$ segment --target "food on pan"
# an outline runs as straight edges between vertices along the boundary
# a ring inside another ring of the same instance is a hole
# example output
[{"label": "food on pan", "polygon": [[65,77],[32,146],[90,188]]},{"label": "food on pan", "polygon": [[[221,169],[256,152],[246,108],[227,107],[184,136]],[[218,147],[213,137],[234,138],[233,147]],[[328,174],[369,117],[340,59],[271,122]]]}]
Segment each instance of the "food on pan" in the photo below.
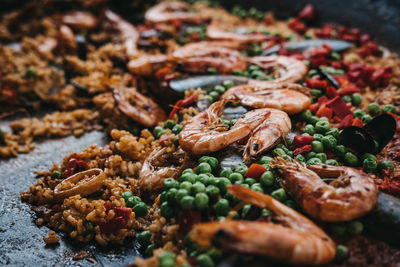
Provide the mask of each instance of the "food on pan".
[{"label": "food on pan", "polygon": [[104,131],[110,138],[109,143],[101,147],[89,143],[86,149],[67,155],[50,169],[37,172],[38,180],[21,193],[21,199],[29,204],[37,216],[36,224],[44,224],[52,230],[44,240],[49,245],[60,242],[53,231],[65,233],[78,242],[94,241],[99,245],[124,244],[128,237],[137,238],[142,256],[136,258],[134,264],[138,266],[215,266],[229,259],[246,264],[255,260],[300,265],[371,263],[381,265],[400,261],[386,243],[383,257],[366,257],[367,250],[360,252],[359,247],[373,248],[377,243],[362,233],[373,209],[381,211],[387,193],[400,198],[400,117],[398,104],[400,99],[400,60],[356,29],[326,25],[316,29],[308,26],[314,15],[313,7],[308,5],[294,18],[280,22],[273,15],[253,8],[249,10],[236,7],[230,12],[212,4],[163,1],[147,9],[142,23],[134,23],[108,8],[106,1],[80,3],[71,10],[58,10],[56,2],[48,1],[45,11],[38,3],[31,3],[3,17],[0,23],[1,57],[0,98],[2,117],[52,107],[53,111],[40,118],[28,117],[12,121],[10,131],[0,130],[0,157],[7,158],[31,152],[36,141],[71,135],[79,136],[93,130]]}]

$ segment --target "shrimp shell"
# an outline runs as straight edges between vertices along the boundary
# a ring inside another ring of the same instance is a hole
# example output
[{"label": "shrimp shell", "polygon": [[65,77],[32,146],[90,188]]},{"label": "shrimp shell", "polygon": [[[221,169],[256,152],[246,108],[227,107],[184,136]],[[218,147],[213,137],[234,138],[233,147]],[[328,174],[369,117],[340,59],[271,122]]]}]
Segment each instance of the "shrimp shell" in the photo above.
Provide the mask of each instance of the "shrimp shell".
[{"label": "shrimp shell", "polygon": [[247,253],[260,255],[267,258],[291,264],[304,265],[316,265],[329,263],[334,258],[336,249],[334,243],[326,233],[311,221],[299,213],[267,195],[256,192],[247,188],[236,185],[232,185],[228,187],[228,192],[237,197],[245,202],[255,205],[261,208],[265,208],[272,212],[274,221],[282,223],[276,224],[271,222],[247,221],[236,221],[226,220],[222,222],[210,222],[195,225],[193,229],[189,234],[192,240],[203,246],[209,246],[212,241],[225,248]]},{"label": "shrimp shell", "polygon": [[163,23],[168,23],[176,21],[187,22],[198,24],[205,22],[210,18],[206,15],[197,13],[190,12],[189,9],[190,5],[184,2],[178,1],[165,1],[156,5],[149,9],[145,14],[145,21],[150,24]]},{"label": "shrimp shell", "polygon": [[[308,214],[314,218],[322,221],[333,222],[338,222],[352,220],[360,217],[372,210],[376,203],[378,190],[373,180],[365,173],[353,168],[342,166],[331,166],[323,164],[318,164],[307,166],[297,161],[289,162],[278,157],[273,164],[282,177],[280,184],[296,201],[304,210]],[[326,184],[319,176],[330,178],[338,178],[329,184]]]}]

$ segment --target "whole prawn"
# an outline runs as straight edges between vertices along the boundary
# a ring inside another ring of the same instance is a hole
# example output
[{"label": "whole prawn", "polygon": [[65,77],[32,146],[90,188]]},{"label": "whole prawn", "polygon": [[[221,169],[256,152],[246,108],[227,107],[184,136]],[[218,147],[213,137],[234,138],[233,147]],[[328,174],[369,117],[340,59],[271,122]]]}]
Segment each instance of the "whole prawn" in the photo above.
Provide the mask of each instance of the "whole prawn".
[{"label": "whole prawn", "polygon": [[299,213],[267,195],[259,193],[247,188],[236,185],[229,185],[228,192],[245,202],[252,204],[261,208],[265,208],[273,213],[273,221],[239,221],[227,220],[220,222],[213,222],[203,223],[195,225],[189,235],[191,239],[200,245],[206,247],[212,244],[217,244],[223,248],[251,254],[256,254],[274,260],[290,264],[305,265],[315,265],[326,264],[333,260],[336,250],[335,244],[326,233],[311,221]]},{"label": "whole prawn", "polygon": [[283,85],[278,85],[273,89],[266,88],[262,85],[242,85],[231,88],[222,96],[222,99],[226,99],[234,101],[240,101],[242,105],[254,108],[275,108],[284,111],[289,114],[295,114],[307,109],[311,102],[310,98],[307,95],[299,91],[306,91],[306,89],[301,88],[302,86],[295,84],[281,84]]},{"label": "whole prawn", "polygon": [[120,111],[135,121],[147,127],[152,127],[157,125],[161,121],[165,120],[166,116],[165,112],[151,99],[141,94],[134,89],[122,88],[124,89],[113,89],[113,96],[115,100]]},{"label": "whole prawn", "polygon": [[148,10],[145,14],[145,21],[150,24],[163,23],[168,23],[177,21],[182,22],[187,22],[191,23],[198,24],[205,22],[210,18],[207,15],[190,11],[190,5],[184,2],[180,1],[164,1],[154,6]]},{"label": "whole prawn", "polygon": [[[363,172],[353,168],[344,166],[333,166],[322,164],[318,164],[306,166],[298,161],[288,162],[281,158],[277,158],[273,164],[282,177],[280,184],[296,201],[304,210],[307,214],[316,219],[329,222],[338,222],[351,220],[362,216],[370,212],[376,203],[378,190],[374,182],[368,175]],[[337,178],[329,184],[326,184],[320,177]]]}]

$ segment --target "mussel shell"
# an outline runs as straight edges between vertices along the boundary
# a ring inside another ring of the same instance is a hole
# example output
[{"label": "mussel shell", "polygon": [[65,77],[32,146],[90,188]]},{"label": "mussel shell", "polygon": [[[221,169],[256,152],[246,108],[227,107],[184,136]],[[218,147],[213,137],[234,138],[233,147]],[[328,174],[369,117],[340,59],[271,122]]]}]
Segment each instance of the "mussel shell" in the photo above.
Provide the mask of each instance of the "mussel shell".
[{"label": "mussel shell", "polygon": [[212,91],[215,85],[219,85],[226,80],[232,80],[236,84],[244,84],[248,82],[248,78],[239,76],[227,75],[204,75],[200,76],[181,78],[169,81],[169,87],[173,90],[179,93],[182,93],[187,90],[194,88],[201,88],[207,91]]},{"label": "mussel shell", "polygon": [[370,135],[371,135],[374,140],[378,142],[379,146],[378,147],[378,151],[375,153],[379,153],[389,142],[393,137],[396,131],[396,121],[391,115],[387,114],[383,114],[375,118],[369,123],[362,128]]},{"label": "mussel shell", "polygon": [[[316,47],[320,47],[324,44],[331,46],[333,51],[342,51],[348,49],[352,45],[351,43],[339,40],[321,39],[315,39],[311,40],[307,40],[291,42],[288,42],[284,44],[285,49],[289,52],[302,52],[309,48]],[[264,51],[262,55],[266,56],[269,55],[273,54],[278,53],[280,49],[280,45],[276,45]]]},{"label": "mussel shell", "polygon": [[347,148],[352,152],[358,155],[363,155],[361,154],[368,153],[375,154],[375,147],[374,140],[370,134],[364,129],[359,127],[351,126],[344,129],[343,130],[340,135],[338,141],[339,144],[343,145]]}]

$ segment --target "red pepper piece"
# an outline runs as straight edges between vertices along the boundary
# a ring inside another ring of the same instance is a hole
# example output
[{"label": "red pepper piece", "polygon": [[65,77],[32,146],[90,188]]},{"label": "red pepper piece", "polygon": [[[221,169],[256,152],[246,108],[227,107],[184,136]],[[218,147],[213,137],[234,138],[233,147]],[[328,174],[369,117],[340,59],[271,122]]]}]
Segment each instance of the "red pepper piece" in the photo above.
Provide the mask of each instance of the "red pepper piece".
[{"label": "red pepper piece", "polygon": [[335,88],[336,87],[330,86],[329,85],[326,89],[326,93],[329,99],[331,99],[337,96],[338,94]]},{"label": "red pepper piece", "polygon": [[302,154],[310,152],[312,150],[312,146],[310,145],[305,145],[305,146],[298,148],[297,148],[293,151],[293,155],[296,156],[300,154]]},{"label": "red pepper piece", "polygon": [[258,180],[261,176],[266,170],[266,169],[263,165],[255,163],[254,163],[250,165],[250,166],[244,175],[246,177],[253,178]]},{"label": "red pepper piece", "polygon": [[353,118],[352,114],[350,114],[343,118],[343,119],[338,126],[339,129],[343,129],[352,125],[353,119]]},{"label": "red pepper piece", "polygon": [[352,126],[354,126],[362,128],[363,126],[363,122],[362,120],[358,118],[354,118],[353,123],[352,121]]},{"label": "red pepper piece", "polygon": [[129,220],[130,216],[131,212],[132,214],[132,209],[130,208],[120,207],[116,207],[113,209],[115,213],[115,217],[123,217],[126,221]]},{"label": "red pepper piece", "polygon": [[321,117],[325,117],[329,119],[331,119],[333,114],[333,109],[331,108],[326,106],[326,104],[322,104],[324,105],[321,105],[316,114],[317,116]]},{"label": "red pepper piece", "polygon": [[387,169],[382,169],[381,172],[384,176],[389,177],[392,172],[392,169],[390,168],[385,168]]},{"label": "red pepper piece", "polygon": [[105,207],[107,212],[112,209],[113,205],[111,202],[108,201],[104,203],[104,207]]},{"label": "red pepper piece", "polygon": [[319,103],[313,103],[315,104],[311,104],[309,107],[309,110],[314,113],[318,110],[319,106]]},{"label": "red pepper piece", "polygon": [[325,80],[319,81],[321,80],[313,79],[307,79],[305,82],[308,87],[315,88],[326,88],[328,84],[327,83]]},{"label": "red pepper piece", "polygon": [[189,211],[183,211],[179,212],[178,217],[178,222],[181,230],[185,233],[189,232],[193,226],[193,225],[197,224],[201,222],[201,213],[197,211],[191,210],[187,210]]},{"label": "red pepper piece", "polygon": [[2,86],[4,87],[0,90],[0,103],[3,102],[5,102],[9,104],[13,104],[17,102],[17,92],[14,90],[6,86]]},{"label": "red pepper piece", "polygon": [[297,148],[302,147],[302,146],[311,144],[312,141],[314,141],[314,137],[310,136],[296,135],[293,140],[291,148]]},{"label": "red pepper piece", "polygon": [[176,104],[174,106],[168,118],[171,119],[178,111],[180,109],[193,103],[197,100],[198,96],[198,94],[194,94],[189,97],[185,99],[178,100]]},{"label": "red pepper piece", "polygon": [[335,115],[333,118],[333,120],[335,123],[339,123],[343,120],[341,118]]},{"label": "red pepper piece", "polygon": [[350,84],[346,86],[337,91],[337,94],[341,96],[347,95],[351,95],[355,93],[359,93],[360,91],[360,89],[353,84]]},{"label": "red pepper piece", "polygon": [[321,105],[326,103],[330,100],[325,96],[322,96],[318,98],[318,103]]},{"label": "red pepper piece", "polygon": [[333,112],[340,118],[343,119],[347,116],[352,114],[351,110],[347,107],[346,103],[343,101],[341,97],[337,96],[336,97],[332,99],[328,102],[327,101],[326,106],[332,108]]},{"label": "red pepper piece", "polygon": [[296,32],[300,34],[304,34],[307,30],[307,28],[299,19],[295,18],[296,19],[292,19],[288,24],[289,28]]},{"label": "red pepper piece", "polygon": [[311,21],[315,18],[314,9],[313,5],[309,4],[308,4],[300,11],[297,17],[298,19],[307,21]]},{"label": "red pepper piece", "polygon": [[119,217],[115,217],[109,221],[104,223],[99,224],[101,232],[104,233],[109,234],[114,232],[120,229],[126,228],[127,223],[125,219],[121,216]]}]

